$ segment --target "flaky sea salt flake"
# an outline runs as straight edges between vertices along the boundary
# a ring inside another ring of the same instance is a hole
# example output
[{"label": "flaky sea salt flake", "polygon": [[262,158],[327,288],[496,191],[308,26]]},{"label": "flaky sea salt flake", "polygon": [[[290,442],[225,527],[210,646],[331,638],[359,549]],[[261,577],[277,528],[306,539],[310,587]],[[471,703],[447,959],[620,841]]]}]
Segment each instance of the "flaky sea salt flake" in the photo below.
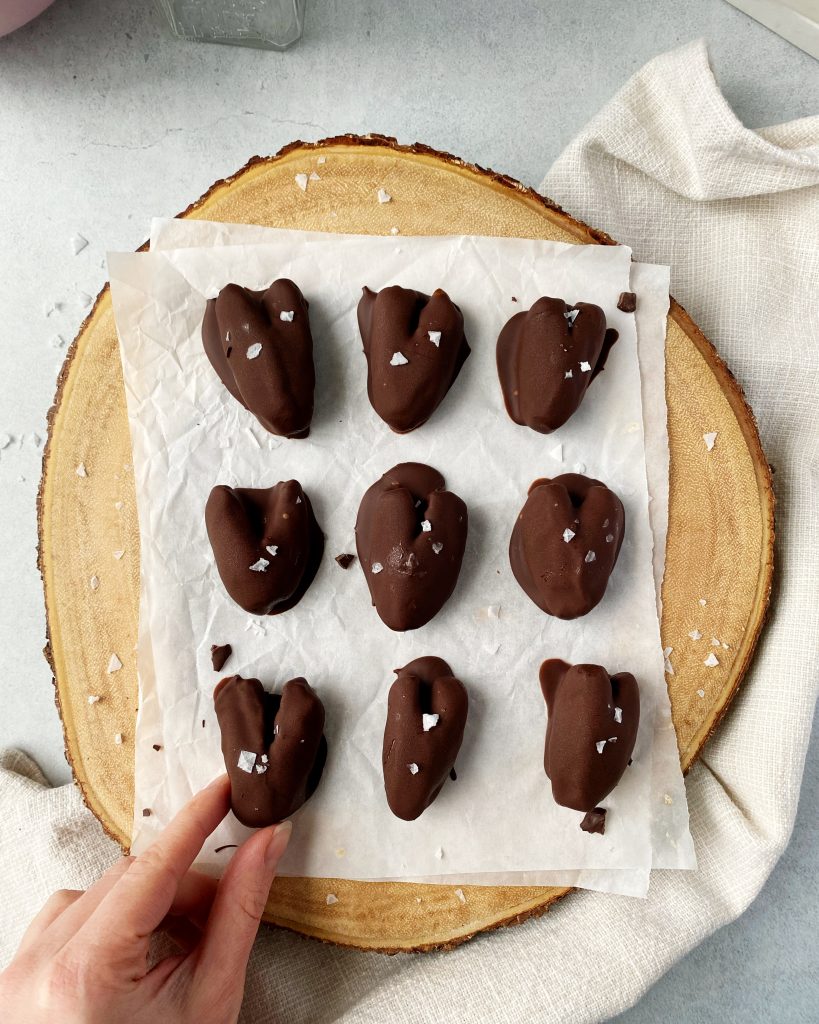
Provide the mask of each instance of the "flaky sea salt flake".
[{"label": "flaky sea salt flake", "polygon": [[593,563],[596,559],[596,553],[591,550],[587,552],[584,561],[587,563]]},{"label": "flaky sea salt flake", "polygon": [[550,451],[550,456],[557,461],[562,462],[563,460],[563,444],[558,444]]},{"label": "flaky sea salt flake", "polygon": [[287,310],[289,311],[282,310],[280,313],[280,320],[284,322],[293,322],[295,314],[295,310]]},{"label": "flaky sea salt flake", "polygon": [[414,775],[418,774],[419,770],[420,770],[418,764],[413,762],[408,764],[407,766],[411,774]]},{"label": "flaky sea salt flake", "polygon": [[703,438],[706,447],[709,452],[713,450],[716,438],[717,438],[718,434],[717,432],[711,432],[703,434]]},{"label": "flaky sea salt flake", "polygon": [[383,565],[379,562],[373,562],[371,568],[372,574],[378,574],[383,571]]},{"label": "flaky sea salt flake", "polygon": [[591,364],[587,361],[581,361],[579,365],[582,372],[591,372]]},{"label": "flaky sea salt flake", "polygon": [[262,350],[262,343],[255,343],[247,348],[246,355],[248,360],[252,360],[257,358],[260,354]]},{"label": "flaky sea salt flake", "polygon": [[321,180],[321,179],[317,172],[313,171],[311,171],[309,175],[309,180],[312,181],[317,181]]},{"label": "flaky sea salt flake", "polygon": [[409,362],[407,358],[399,351],[393,354],[390,360],[390,365],[395,366],[405,365]]},{"label": "flaky sea salt flake", "polygon": [[95,695],[89,694],[87,698],[88,705],[92,705],[96,703],[100,700],[100,695]]},{"label": "flaky sea salt flake", "polygon": [[328,893],[326,897],[326,905],[330,906],[334,905],[338,903],[338,899],[336,895],[332,893]]},{"label": "flaky sea salt flake", "polygon": [[257,561],[249,567],[250,571],[259,572],[264,572],[270,564],[268,560],[262,557],[260,557]]},{"label": "flaky sea salt flake", "polygon": [[95,591],[99,588],[100,582],[96,575],[92,575],[89,581],[89,585],[91,590]]},{"label": "flaky sea salt flake", "polygon": [[700,698],[704,698],[706,692],[702,689],[698,689],[700,690],[697,690],[697,694]]},{"label": "flaky sea salt flake", "polygon": [[563,532],[562,536],[565,543],[569,543],[575,536],[575,532],[568,528],[566,528]]},{"label": "flaky sea salt flake", "polygon": [[392,196],[383,188],[379,188],[377,195],[378,202],[381,204],[385,204],[391,202]]},{"label": "flaky sea salt flake", "polygon": [[711,652],[704,661],[704,665],[708,667],[716,667],[720,664],[715,654]]},{"label": "flaky sea salt flake", "polygon": [[575,309],[571,309],[564,312],[564,317],[568,322],[570,326],[573,324],[579,313],[579,310]]},{"label": "flaky sea salt flake", "polygon": [[121,733],[116,733],[114,736],[114,743],[117,745],[122,745],[123,737]]},{"label": "flaky sea salt flake", "polygon": [[434,553],[439,554],[443,550],[443,546],[442,542],[433,542],[431,546]]},{"label": "flaky sea salt flake", "polygon": [[116,654],[112,652],[107,668],[107,673],[110,674],[117,672],[123,667],[122,663]]},{"label": "flaky sea salt flake", "polygon": [[397,226],[393,226],[390,230],[390,234],[394,236],[399,234],[399,229]]},{"label": "flaky sea salt flake", "polygon": [[88,474],[85,465],[81,462],[76,468],[75,473],[78,477],[82,478],[86,478]]},{"label": "flaky sea salt flake", "polygon": [[687,634],[693,641],[697,641],[701,639],[703,634],[698,630],[694,629]]},{"label": "flaky sea salt flake", "polygon": [[424,732],[428,732],[437,725],[440,717],[438,714],[430,714],[424,713],[422,716],[422,724]]},{"label": "flaky sea salt flake", "polygon": [[295,183],[302,192],[306,192],[308,185],[308,175],[305,173],[297,173],[294,177]]},{"label": "flaky sea salt flake", "polygon": [[431,532],[432,526],[428,519],[421,522],[421,528],[423,532]]},{"label": "flaky sea salt flake", "polygon": [[617,724],[621,724],[623,719],[623,713],[622,708],[618,707],[614,707],[614,719]]},{"label": "flaky sea salt flake", "polygon": [[237,767],[247,773],[252,774],[256,761],[256,756],[255,752],[240,750],[239,757],[237,763]]},{"label": "flaky sea salt flake", "polygon": [[598,754],[602,754],[606,744],[606,740],[602,740],[595,743]]},{"label": "flaky sea salt flake", "polygon": [[466,903],[466,898],[462,890],[459,888],[454,890],[454,894],[461,903],[464,904]]},{"label": "flaky sea salt flake", "polygon": [[435,331],[431,330],[427,332],[428,336],[431,343],[439,348],[442,335],[442,331]]},{"label": "flaky sea salt flake", "polygon": [[278,549],[278,545],[269,545],[265,547],[266,552],[267,550],[274,558],[277,554]]},{"label": "flaky sea salt flake", "polygon": [[572,379],[573,377],[573,371],[570,369],[564,373],[564,379]]},{"label": "flaky sea salt flake", "polygon": [[75,256],[77,255],[89,245],[88,240],[83,236],[79,234],[75,234],[70,238],[70,243],[72,251]]}]

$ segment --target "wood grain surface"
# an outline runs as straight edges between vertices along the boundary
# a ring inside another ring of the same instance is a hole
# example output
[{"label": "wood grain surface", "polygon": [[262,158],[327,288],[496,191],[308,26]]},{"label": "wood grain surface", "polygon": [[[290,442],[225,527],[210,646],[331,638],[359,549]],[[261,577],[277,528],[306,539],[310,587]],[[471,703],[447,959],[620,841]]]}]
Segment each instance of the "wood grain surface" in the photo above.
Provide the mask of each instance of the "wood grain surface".
[{"label": "wood grain surface", "polygon": [[[46,654],[52,667],[68,758],[85,801],[109,834],[127,850],[133,819],[134,731],[138,694],[134,655],[138,622],[139,538],[125,398],[110,293],[104,289],[67,354],[51,414],[39,499],[40,567],[44,582],[48,628]],[[662,633],[664,645],[674,647],[675,674],[668,683],[683,768],[687,770],[718,723],[748,667],[765,616],[773,572],[773,497],[771,478],[751,413],[729,370],[682,308],[672,301],[667,338],[667,394],[671,453],[670,508]],[[395,225],[404,234],[477,234],[538,238],[585,244],[614,244],[609,237],[571,218],[536,193],[509,179],[421,146],[403,147],[388,139],[371,135],[292,144],[274,158],[255,159],[233,177],[217,183],[181,216],[220,221],[324,231],[385,234]],[[387,952],[451,947],[480,931],[539,915],[568,889],[463,886],[464,903],[450,886],[280,878],[273,887],[266,914],[269,922],[330,942]],[[686,638],[693,625],[729,644],[715,670],[702,665],[707,650]],[[321,175],[321,187],[296,188],[293,176],[315,170]],[[118,652],[124,667],[111,675],[106,671],[111,651]],[[718,442],[709,454],[701,438],[705,431],[718,431]],[[379,205],[374,196],[383,186],[394,201]],[[328,891],[339,901],[327,907]],[[88,476],[76,475],[81,462]]]}]

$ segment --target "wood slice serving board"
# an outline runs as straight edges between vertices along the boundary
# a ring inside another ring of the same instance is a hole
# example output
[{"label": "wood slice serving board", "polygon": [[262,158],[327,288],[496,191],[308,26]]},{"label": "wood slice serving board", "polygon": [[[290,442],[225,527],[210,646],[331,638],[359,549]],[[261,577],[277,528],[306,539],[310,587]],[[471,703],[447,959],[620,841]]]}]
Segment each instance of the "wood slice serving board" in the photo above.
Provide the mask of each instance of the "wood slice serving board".
[{"label": "wood slice serving board", "polygon": [[[53,670],[68,759],[87,804],[111,836],[127,850],[131,833],[134,780],[134,729],[138,698],[134,651],[137,633],[140,564],[138,527],[126,406],[110,292],[104,289],[66,357],[52,411],[39,500],[40,567],[44,582],[49,637],[46,652]],[[672,302],[667,335],[667,390],[671,459],[670,508],[662,630],[663,644],[674,647],[675,674],[667,679],[683,767],[687,770],[718,723],[749,664],[765,616],[773,570],[773,498],[771,478],[752,415],[735,380],[708,341],[680,306]],[[514,181],[420,146],[403,147],[384,137],[342,137],[311,145],[296,143],[270,159],[255,159],[232,178],[217,183],[181,216],[211,220],[324,231],[385,234],[396,225],[402,234],[475,234],[537,238],[584,244],[614,244],[610,238],[569,217],[544,198]],[[267,908],[267,920],[317,938],[359,948],[386,951],[424,950],[455,945],[481,931],[539,914],[568,891],[560,888],[464,887],[464,904],[445,886],[290,878],[276,881]],[[686,639],[693,622],[729,644],[715,670],[703,666],[705,648]],[[294,175],[316,169],[322,179],[303,192],[295,184]],[[124,667],[113,675],[106,672],[111,652],[118,652]],[[702,438],[705,432],[718,431],[718,442],[709,454]],[[393,197],[392,203],[378,204],[375,192],[383,186]],[[326,906],[327,891],[337,893],[338,904]]]}]

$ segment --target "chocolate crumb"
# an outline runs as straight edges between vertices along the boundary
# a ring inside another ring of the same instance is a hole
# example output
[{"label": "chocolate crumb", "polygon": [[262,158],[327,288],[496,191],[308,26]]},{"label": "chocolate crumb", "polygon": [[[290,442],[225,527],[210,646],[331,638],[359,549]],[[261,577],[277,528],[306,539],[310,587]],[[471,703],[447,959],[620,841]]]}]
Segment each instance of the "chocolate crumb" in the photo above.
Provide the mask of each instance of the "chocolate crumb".
[{"label": "chocolate crumb", "polygon": [[511,297],[511,301],[517,303],[518,301],[517,297],[513,296]]},{"label": "chocolate crumb", "polygon": [[620,294],[617,304],[617,308],[621,311],[628,313],[633,313],[636,309],[636,294],[632,292],[624,292]]},{"label": "chocolate crumb", "polygon": [[457,780],[457,774],[454,768],[454,766],[450,771],[450,778],[453,782]]},{"label": "chocolate crumb", "polygon": [[151,816],[152,811],[148,808],[144,808],[142,811],[142,816],[146,818]]},{"label": "chocolate crumb", "polygon": [[211,658],[214,671],[220,671],[232,654],[232,647],[230,644],[218,645],[211,645]]},{"label": "chocolate crumb", "polygon": [[335,560],[341,568],[346,570],[352,564],[355,559],[355,555],[348,553],[342,553],[335,557]]},{"label": "chocolate crumb", "polygon": [[155,751],[161,751],[162,748],[160,744],[153,744],[152,746]]},{"label": "chocolate crumb", "polygon": [[580,828],[587,833],[593,833],[603,835],[605,832],[606,809],[598,807],[587,812],[580,824]]},{"label": "chocolate crumb", "polygon": [[237,844],[226,844],[215,849],[214,852],[218,854],[218,853],[222,852],[227,849],[232,848],[237,848]]},{"label": "chocolate crumb", "polygon": [[206,722],[203,718],[201,725],[202,723],[202,728],[205,728],[206,726]]}]

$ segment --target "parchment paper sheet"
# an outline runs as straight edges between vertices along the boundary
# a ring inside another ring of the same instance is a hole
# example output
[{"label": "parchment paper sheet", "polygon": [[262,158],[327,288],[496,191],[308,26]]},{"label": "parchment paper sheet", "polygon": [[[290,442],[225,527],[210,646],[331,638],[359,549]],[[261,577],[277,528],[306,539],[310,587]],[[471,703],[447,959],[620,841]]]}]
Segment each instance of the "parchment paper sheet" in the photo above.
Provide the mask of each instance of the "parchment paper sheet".
[{"label": "parchment paper sheet", "polygon": [[[223,768],[210,695],[216,679],[208,658],[209,643],[231,641],[236,652],[228,668],[279,686],[294,674],[306,674],[326,703],[330,757],[319,792],[301,810],[285,873],[364,878],[581,883],[592,868],[594,886],[639,893],[653,856],[651,837],[658,796],[652,776],[651,740],[655,711],[667,711],[654,591],[634,318],[615,311],[617,295],[628,288],[629,250],[495,239],[378,239],[276,232],[278,239],[263,246],[241,245],[111,257],[111,278],[125,368],[141,526],[143,583],[139,661],[141,701],[137,735],[136,851],[143,848],[188,796]],[[354,516],[363,490],[391,465],[413,458],[436,465],[470,508],[470,537],[459,586],[445,609],[424,629],[403,636],[389,632],[374,614],[359,567],[342,572],[331,556],[353,548]],[[205,300],[231,279],[260,288],[277,276],[292,276],[310,299],[319,383],[313,433],[306,443],[270,438],[226,392],[206,361],[198,333]],[[547,618],[530,603],[512,578],[506,555],[509,531],[532,478],[568,471],[581,462],[617,490],[627,507],[627,538],[604,602],[589,616],[570,624]],[[642,684],[643,716],[634,763],[610,798],[606,837],[587,836],[578,829],[579,815],[553,805],[541,768],[544,710],[537,683],[537,665],[548,654],[633,670]],[[250,618],[228,600],[215,571],[201,516],[207,494],[217,481],[262,487],[294,475],[310,493],[327,538],[327,553],[316,581],[296,610],[267,620]],[[354,312],[362,282],[377,288],[394,282],[429,290],[443,285],[464,308],[473,353],[444,404],[424,428],[400,439],[370,409]],[[504,414],[494,367],[494,341],[504,320],[543,293],[598,302],[621,335],[609,365],[569,424],[547,439],[513,425]],[[394,820],[384,802],[379,760],[385,701],[394,668],[423,652],[445,656],[470,689],[470,718],[456,782],[447,784],[435,804],[414,824]],[[202,864],[218,871],[231,852],[212,853],[245,832],[231,819],[214,835]],[[687,835],[684,797],[678,795],[661,811],[678,846]]]}]

